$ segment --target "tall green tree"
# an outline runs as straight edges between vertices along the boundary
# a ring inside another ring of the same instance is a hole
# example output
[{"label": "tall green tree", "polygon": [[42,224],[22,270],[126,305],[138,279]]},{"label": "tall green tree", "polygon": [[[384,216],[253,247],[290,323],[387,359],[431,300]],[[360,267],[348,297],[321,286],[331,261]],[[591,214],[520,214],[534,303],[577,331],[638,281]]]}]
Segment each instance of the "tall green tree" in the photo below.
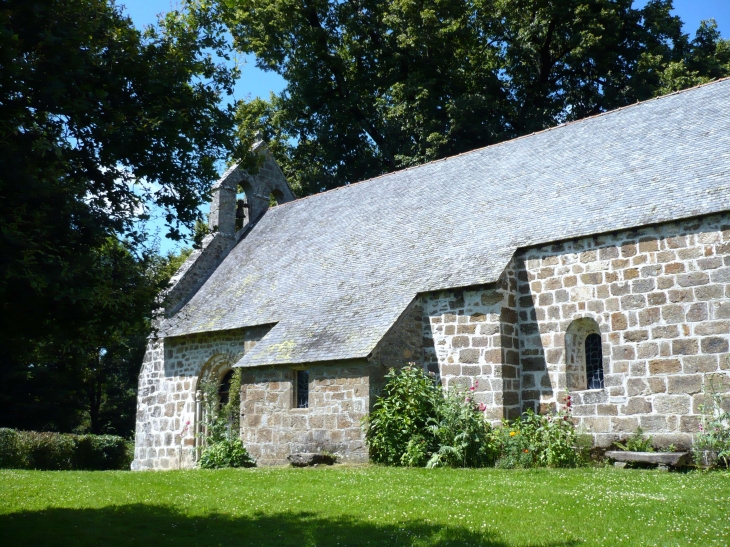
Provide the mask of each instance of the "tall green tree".
[{"label": "tall green tree", "polygon": [[78,307],[96,288],[94,256],[110,237],[122,237],[135,246],[143,237],[134,227],[146,202],[164,209],[172,238],[179,238],[182,225],[192,226],[209,187],[217,175],[215,161],[234,152],[232,108],[221,108],[221,95],[231,92],[237,69],[213,61],[210,50],[226,56],[228,47],[222,28],[204,7],[192,3],[185,12],[171,12],[160,24],[141,33],[111,0],[10,0],[0,3],[0,282],[0,359],[14,359],[41,343],[74,341],[89,322]]},{"label": "tall green tree", "polygon": [[233,108],[220,106],[223,95],[231,92],[238,69],[213,57],[230,55],[224,28],[205,5],[194,0],[167,15],[158,25],[139,32],[112,0],[6,0],[0,3],[0,418],[1,424],[70,430],[85,422],[94,431],[122,428],[111,424],[116,417],[129,416],[129,390],[134,388],[159,280],[149,273],[155,258],[147,253],[137,224],[148,204],[165,210],[170,238],[180,238],[182,226],[192,227],[199,214],[198,209],[217,174],[216,161],[236,155]]},{"label": "tall green tree", "polygon": [[704,23],[692,41],[683,33],[681,19],[671,15],[672,0],[651,0],[643,9],[633,9],[631,0],[355,0],[342,3],[330,0],[217,0],[222,18],[230,28],[239,51],[256,54],[258,67],[283,75],[288,85],[281,94],[244,103],[239,110],[240,133],[245,139],[262,130],[298,193],[306,194],[508,139],[730,74],[727,57],[728,42],[721,39],[713,22]]},{"label": "tall green tree", "polygon": [[0,369],[0,425],[26,429],[77,431],[129,435],[134,427],[137,378],[151,329],[152,313],[157,304],[159,292],[166,287],[170,278],[189,254],[189,250],[162,256],[151,254],[140,257],[135,254],[130,244],[111,237],[103,245],[93,250],[87,262],[89,289],[84,298],[77,301],[75,311],[85,318],[85,324],[68,343],[60,343],[52,337],[36,339],[37,344],[11,366]]}]

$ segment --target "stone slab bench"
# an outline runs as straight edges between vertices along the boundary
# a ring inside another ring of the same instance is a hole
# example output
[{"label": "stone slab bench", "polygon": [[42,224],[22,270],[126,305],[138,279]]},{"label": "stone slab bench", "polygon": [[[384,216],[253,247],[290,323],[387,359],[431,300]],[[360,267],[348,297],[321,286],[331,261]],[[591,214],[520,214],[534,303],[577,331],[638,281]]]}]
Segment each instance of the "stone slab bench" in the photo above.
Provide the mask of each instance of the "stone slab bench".
[{"label": "stone slab bench", "polygon": [[322,464],[327,465],[331,465],[335,463],[335,458],[332,456],[327,454],[311,453],[295,453],[288,456],[287,458],[293,467],[305,467],[318,465]]},{"label": "stone slab bench", "polygon": [[671,467],[679,467],[687,464],[689,452],[643,452],[621,451],[608,451],[604,454],[611,460],[613,460],[616,467],[625,467],[627,463],[641,463],[655,465],[660,469],[667,470]]}]

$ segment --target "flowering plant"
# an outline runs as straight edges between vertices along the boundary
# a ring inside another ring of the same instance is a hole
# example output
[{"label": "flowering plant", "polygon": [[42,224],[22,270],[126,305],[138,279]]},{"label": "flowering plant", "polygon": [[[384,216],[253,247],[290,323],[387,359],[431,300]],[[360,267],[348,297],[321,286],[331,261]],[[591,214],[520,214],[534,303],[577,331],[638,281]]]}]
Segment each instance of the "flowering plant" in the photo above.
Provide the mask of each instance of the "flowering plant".
[{"label": "flowering plant", "polygon": [[436,416],[429,420],[429,429],[435,438],[438,449],[431,454],[427,467],[481,467],[493,465],[498,453],[498,443],[495,435],[484,413],[487,408],[484,403],[475,401],[475,393],[478,387],[478,381],[466,390],[462,388],[454,388],[446,392],[441,403],[437,408]]},{"label": "flowering plant", "polygon": [[723,399],[715,390],[714,386],[711,381],[709,389],[705,389],[705,404],[699,406],[703,416],[699,428],[700,432],[696,437],[692,448],[695,461],[698,465],[719,465],[727,468],[730,467],[730,414],[723,409]]},{"label": "flowering plant", "polygon": [[371,459],[377,463],[393,465],[424,466],[430,453],[435,449],[433,437],[427,427],[428,420],[436,414],[436,408],[442,400],[441,388],[434,377],[429,375],[420,368],[411,363],[400,370],[391,369],[385,377],[386,382],[381,395],[374,404],[373,411],[364,419],[363,426],[366,432],[366,440],[369,446]]},{"label": "flowering plant", "polygon": [[501,455],[496,466],[504,468],[545,466],[550,467],[575,467],[579,462],[579,456],[576,451],[576,433],[574,425],[570,417],[570,402],[568,398],[565,410],[546,415],[538,415],[529,409],[521,416],[512,422],[504,421],[501,431]]}]

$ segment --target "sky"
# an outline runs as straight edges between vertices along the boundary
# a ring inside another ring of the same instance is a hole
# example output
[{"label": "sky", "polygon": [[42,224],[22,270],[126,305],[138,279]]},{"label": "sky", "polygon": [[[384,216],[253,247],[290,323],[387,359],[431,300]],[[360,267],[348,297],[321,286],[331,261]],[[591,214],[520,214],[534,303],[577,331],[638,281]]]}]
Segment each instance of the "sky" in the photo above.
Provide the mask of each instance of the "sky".
[{"label": "sky", "polygon": [[[268,98],[271,91],[277,93],[283,90],[285,86],[285,80],[275,73],[263,71],[255,67],[255,58],[251,56],[242,56],[239,60],[241,64],[242,73],[234,92],[233,100],[247,99],[257,97]],[[124,12],[131,17],[134,24],[139,28],[155,23],[158,15],[170,11],[180,4],[175,0],[116,0],[118,5],[124,6]]]},{"label": "sky", "polygon": [[[723,37],[730,36],[730,0],[674,0],[674,14],[679,15],[685,23],[685,31],[692,36],[702,20],[712,18],[716,20]],[[257,68],[253,57],[244,57],[241,77],[236,87],[234,99],[243,99],[257,97],[268,98],[270,91],[277,93],[283,90],[285,86],[285,80],[276,74],[263,71]],[[123,5],[126,13],[130,16],[137,27],[141,28],[156,21],[156,15],[167,12],[179,5],[176,0],[117,0],[118,4]],[[635,0],[634,7],[642,7],[646,4],[648,0]]]},{"label": "sky", "polygon": [[[692,36],[702,20],[714,18],[723,37],[730,37],[730,0],[674,0],[674,14],[679,16],[685,24],[684,31]],[[235,88],[233,100],[246,99],[257,97],[268,98],[270,92],[279,93],[285,88],[285,80],[276,74],[258,69],[252,56],[247,56],[240,59],[242,71],[241,76]],[[175,0],[117,0],[118,4],[124,6],[125,13],[130,16],[135,25],[140,28],[155,22],[157,15],[174,9],[179,3]],[[159,234],[160,249],[164,254],[181,246],[163,237],[163,224],[159,219],[151,222],[149,228]],[[643,7],[649,0],[634,0],[634,6],[638,8]],[[208,209],[207,205],[201,208],[205,214]]]}]

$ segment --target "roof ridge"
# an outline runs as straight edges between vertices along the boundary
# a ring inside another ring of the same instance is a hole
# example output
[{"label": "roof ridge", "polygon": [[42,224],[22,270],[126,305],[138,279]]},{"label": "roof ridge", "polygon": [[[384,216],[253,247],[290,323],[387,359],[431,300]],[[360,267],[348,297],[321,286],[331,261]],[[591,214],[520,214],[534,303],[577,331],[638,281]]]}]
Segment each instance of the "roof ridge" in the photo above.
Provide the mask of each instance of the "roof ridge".
[{"label": "roof ridge", "polygon": [[446,161],[482,151],[491,148],[504,145],[538,135],[595,119],[652,102],[664,99],[729,80],[730,76],[728,76],[669,93],[620,107],[609,111],[603,112],[547,128],[524,135],[453,155],[412,166],[407,167],[355,182],[349,182],[337,187],[314,194],[308,195],[276,206],[282,207],[337,191],[341,191],[353,186],[382,179],[402,172],[418,169],[433,164]]}]

